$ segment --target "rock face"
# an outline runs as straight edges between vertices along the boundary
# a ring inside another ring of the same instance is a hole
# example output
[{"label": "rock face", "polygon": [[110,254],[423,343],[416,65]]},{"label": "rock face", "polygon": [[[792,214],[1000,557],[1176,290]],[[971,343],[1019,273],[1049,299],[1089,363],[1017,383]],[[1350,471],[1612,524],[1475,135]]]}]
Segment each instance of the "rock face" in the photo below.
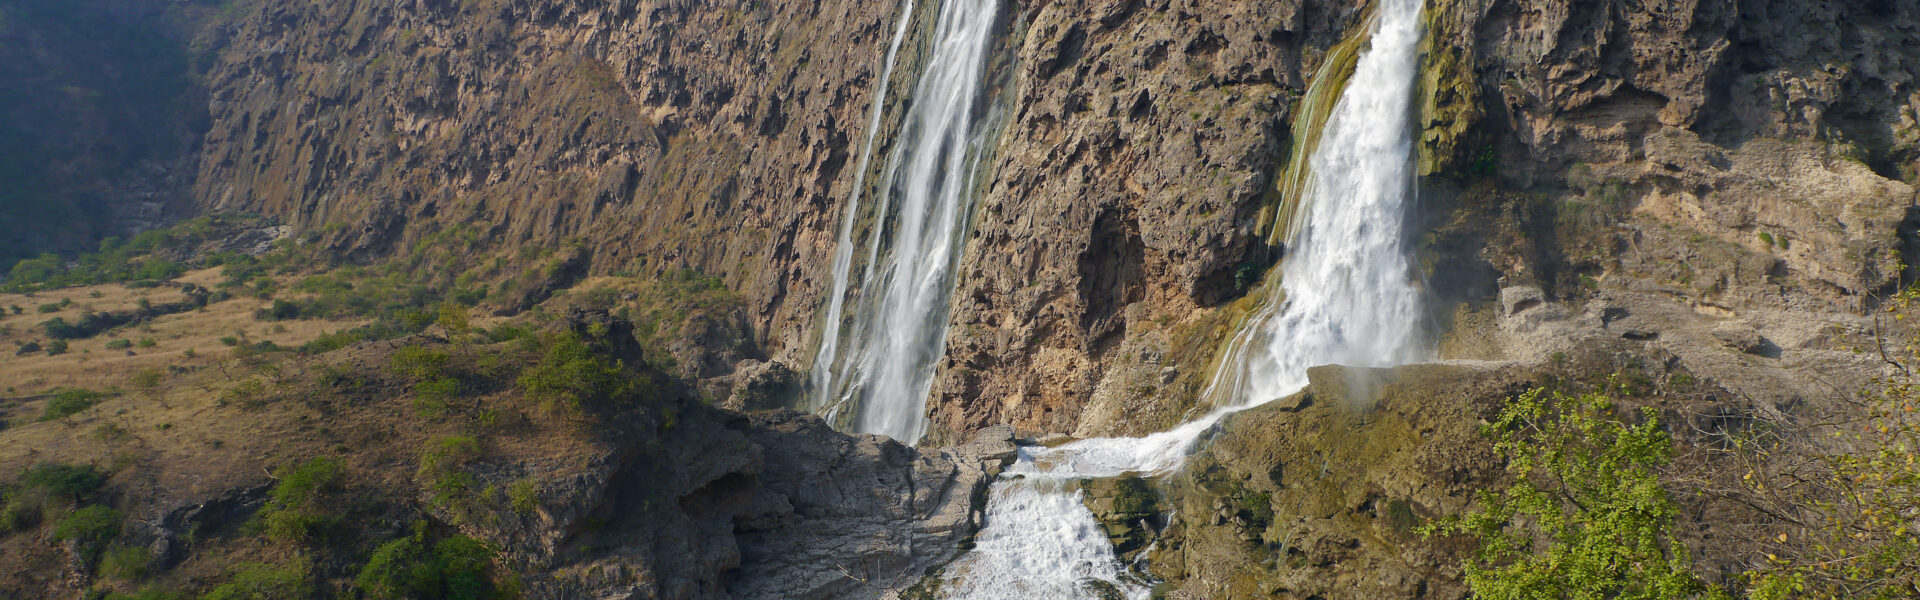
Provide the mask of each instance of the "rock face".
[{"label": "rock face", "polygon": [[[763,2],[744,9],[682,2],[594,5],[558,0],[424,4],[388,0],[350,5],[308,1],[267,5],[224,31],[231,41],[208,75],[210,121],[194,186],[202,207],[255,210],[286,218],[302,240],[366,260],[465,239],[471,259],[449,261],[444,278],[497,263],[559,275],[521,290],[532,298],[590,274],[694,269],[721,277],[742,296],[766,361],[810,365],[818,307],[882,55],[899,18],[892,3]],[[1906,4],[1706,0],[1623,2],[1437,0],[1430,5],[1420,135],[1422,252],[1437,296],[1466,303],[1490,301],[1500,287],[1537,286],[1545,299],[1575,298],[1620,281],[1609,274],[1671,271],[1722,255],[1817,303],[1855,309],[1897,276],[1891,254],[1920,254],[1907,214],[1920,124],[1920,14]],[[997,423],[1084,435],[1139,433],[1177,423],[1208,376],[1215,343],[1248,307],[1239,301],[1279,256],[1260,230],[1291,140],[1294,107],[1327,48],[1361,31],[1366,3],[1349,0],[1147,1],[1066,0],[1001,7],[1003,52],[994,59],[992,130],[933,400],[931,444],[959,443],[971,430]],[[926,3],[901,54],[888,116],[908,99],[935,6]],[[1679,272],[1691,297],[1737,307],[1726,282]],[[560,247],[529,265],[517,258],[521,246]],[[883,155],[898,123],[884,118],[876,135]]]},{"label": "rock face", "polygon": [[[1792,297],[1836,308],[1853,308],[1898,276],[1889,255],[1910,253],[1913,161],[1920,156],[1919,13],[1898,3],[1674,1],[1657,3],[1448,0],[1431,3],[1423,89],[1421,218],[1432,233],[1417,241],[1440,299],[1492,300],[1498,277],[1548,298],[1580,297],[1642,275],[1693,269],[1665,276],[1689,298],[1731,307],[1772,301],[1731,281],[1759,276]],[[934,410],[936,426],[959,431],[995,422],[1088,435],[1150,431],[1175,421],[1210,365],[1178,351],[1180,340],[1215,336],[1239,309],[1217,309],[1258,277],[1273,252],[1258,241],[1253,221],[1291,143],[1286,122],[1320,53],[1359,24],[1359,3],[1254,2],[1202,9],[1178,2],[1118,3],[1055,2],[1035,7],[1004,135],[968,252],[1007,259],[975,262],[959,283],[949,350]],[[1163,358],[1175,355],[1183,372],[1172,386],[1155,382]],[[1529,301],[1501,296],[1516,311]]]},{"label": "rock face", "polygon": [[1034,431],[1075,431],[1081,435],[1149,431],[1168,425],[1179,409],[1152,405],[1153,395],[1182,396],[1159,375],[1171,338],[1208,308],[1246,292],[1274,256],[1253,226],[1287,148],[1291,105],[1306,85],[1306,66],[1360,17],[1358,2],[1254,1],[1225,5],[1165,0],[1156,2],[1049,2],[1028,7],[1032,22],[1017,57],[1018,75],[1009,97],[1008,117],[966,252],[997,259],[968,261],[957,286],[946,361],[933,409],[936,427],[960,432],[988,423],[1009,422]]},{"label": "rock face", "polygon": [[432,234],[449,232],[509,261],[521,247],[559,247],[568,239],[589,250],[560,262],[582,275],[624,270],[658,274],[688,267],[724,278],[750,302],[755,326],[769,333],[774,347],[804,346],[832,250],[839,203],[851,181],[846,166],[864,132],[870,93],[896,17],[893,3],[779,1],[740,6],[692,2],[588,3],[570,1],[426,3],[386,0],[353,4],[320,1],[271,3],[232,26],[232,51],[223,54],[209,76],[211,118],[195,188],[204,208],[254,211],[282,216],[312,242],[350,259],[369,260],[404,252]]},{"label": "rock face", "polygon": [[[1012,458],[1011,429],[989,430],[969,444],[947,450],[919,451],[882,437],[841,435],[812,415],[783,411],[740,415],[694,407],[660,437],[600,460],[554,494],[532,518],[503,517],[500,521],[526,523],[525,528],[476,528],[474,534],[524,549],[516,558],[529,562],[528,594],[555,598],[888,598],[954,556],[979,526],[987,482]],[[604,526],[582,525],[590,520],[604,520]]]}]

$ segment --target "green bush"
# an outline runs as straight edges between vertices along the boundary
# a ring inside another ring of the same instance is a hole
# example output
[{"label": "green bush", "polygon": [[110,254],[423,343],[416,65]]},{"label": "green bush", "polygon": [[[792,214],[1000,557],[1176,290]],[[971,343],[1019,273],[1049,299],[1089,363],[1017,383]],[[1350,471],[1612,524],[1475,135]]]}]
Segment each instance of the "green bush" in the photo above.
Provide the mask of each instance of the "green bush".
[{"label": "green bush", "polygon": [[107,397],[107,394],[85,389],[73,388],[57,391],[46,405],[39,420],[46,421],[60,419],[83,411],[91,407],[102,399]]},{"label": "green bush", "polygon": [[512,597],[510,586],[499,586],[490,574],[494,550],[474,539],[457,535],[429,544],[423,527],[417,527],[415,535],[389,542],[376,549],[354,579],[363,597],[372,600],[430,599],[461,600],[478,600]]},{"label": "green bush", "polygon": [[55,340],[77,339],[86,337],[86,330],[68,322],[62,317],[55,317],[39,324],[48,336]]},{"label": "green bush", "polygon": [[142,337],[136,342],[136,346],[142,348],[153,348],[157,346],[157,341],[151,337]]},{"label": "green bush", "polygon": [[147,548],[134,546],[118,546],[107,550],[101,557],[101,572],[107,576],[125,580],[140,580],[148,575],[151,562],[151,553]]},{"label": "green bush", "polygon": [[72,511],[56,523],[53,532],[53,538],[58,541],[73,541],[80,548],[83,559],[91,562],[98,554],[103,547],[120,533],[122,524],[122,513],[107,506],[91,505]]},{"label": "green bush", "polygon": [[532,478],[516,480],[508,488],[507,492],[510,508],[516,513],[522,516],[527,516],[533,513],[539,506],[539,483]]},{"label": "green bush", "polygon": [[45,509],[41,496],[25,494],[18,490],[5,495],[4,502],[0,502],[0,534],[24,531],[38,525],[43,517]]},{"label": "green bush", "polygon": [[413,385],[412,390],[415,396],[416,407],[422,410],[437,413],[447,410],[449,401],[461,395],[464,386],[459,380],[451,378],[442,378],[434,380],[419,382]]},{"label": "green bush", "polygon": [[236,383],[232,386],[221,392],[219,399],[221,404],[236,403],[247,408],[258,408],[266,403],[267,389],[265,383],[258,379],[250,378]]},{"label": "green bush", "polygon": [[227,581],[201,596],[201,600],[309,600],[315,595],[316,591],[311,575],[311,565],[304,559],[297,559],[287,565],[277,565],[262,563],[250,563],[241,565]]},{"label": "green bush", "polygon": [[131,378],[130,383],[135,387],[142,390],[151,390],[157,387],[165,381],[165,372],[155,367],[148,367],[140,370]]},{"label": "green bush", "polygon": [[556,335],[546,341],[540,360],[522,372],[516,383],[531,397],[574,410],[593,408],[617,399],[622,399],[640,390],[639,377],[627,372],[619,361],[596,353],[577,336],[569,332]]},{"label": "green bush", "polygon": [[390,370],[397,374],[407,377],[415,381],[433,380],[444,376],[451,356],[446,352],[415,345],[409,345],[399,349],[390,358]]},{"label": "green bush", "polygon": [[479,441],[471,436],[455,435],[442,437],[429,444],[422,456],[420,467],[420,473],[423,478],[431,478],[450,471],[476,459],[481,455],[481,447]]},{"label": "green bush", "polygon": [[266,311],[265,316],[272,320],[290,320],[299,318],[300,314],[300,308],[297,304],[281,299],[276,299]]},{"label": "green bush", "polygon": [[116,339],[108,341],[105,345],[106,349],[127,349],[132,347],[132,342],[127,339]]},{"label": "green bush", "polygon": [[48,356],[56,356],[64,354],[69,351],[69,343],[63,339],[56,339],[49,342],[45,347],[45,351]]},{"label": "green bush", "polygon": [[275,470],[274,475],[279,480],[269,494],[269,500],[259,515],[269,538],[282,542],[303,543],[322,536],[339,522],[325,502],[326,497],[336,491],[344,478],[341,465],[338,460],[330,457],[318,457],[296,465],[285,466]]},{"label": "green bush", "polygon": [[1481,491],[1475,508],[1462,515],[1441,519],[1419,528],[1426,535],[1459,534],[1474,540],[1474,554],[1464,567],[1466,581],[1476,597],[1489,600],[1580,599],[1654,600],[1725,597],[1723,591],[1693,575],[1688,550],[1675,538],[1674,524],[1679,512],[1661,484],[1657,470],[1672,460],[1675,447],[1650,408],[1636,425],[1616,419],[1610,399],[1597,393],[1575,397],[1534,390],[1514,400],[1487,429],[1514,480],[1506,489]]},{"label": "green bush", "polygon": [[42,490],[53,495],[76,501],[92,495],[104,484],[107,476],[90,465],[82,465],[44,462],[27,469],[21,479],[21,485],[26,488]]}]

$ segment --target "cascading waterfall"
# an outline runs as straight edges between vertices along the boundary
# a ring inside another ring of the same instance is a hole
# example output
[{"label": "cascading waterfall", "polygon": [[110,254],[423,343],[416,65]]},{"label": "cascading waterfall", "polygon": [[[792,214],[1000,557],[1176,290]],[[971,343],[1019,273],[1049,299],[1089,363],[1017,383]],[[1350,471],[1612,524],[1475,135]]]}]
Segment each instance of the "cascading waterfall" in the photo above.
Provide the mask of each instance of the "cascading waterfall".
[{"label": "cascading waterfall", "polygon": [[[944,0],[933,32],[935,43],[913,95],[884,172],[856,305],[850,324],[842,323],[841,303],[848,292],[854,223],[859,217],[857,198],[862,182],[857,180],[842,226],[834,267],[834,284],[823,339],[810,382],[811,407],[833,420],[844,410],[856,410],[853,430],[885,435],[909,444],[917,442],[926,430],[925,403],[944,343],[953,274],[971,207],[973,172],[981,153],[974,129],[997,3],[991,0]],[[888,72],[914,7],[910,1],[903,5],[902,24],[889,51]],[[882,86],[868,131],[877,130],[885,91]],[[850,325],[843,352],[841,328]]]},{"label": "cascading waterfall", "polygon": [[1149,593],[1144,583],[1128,577],[1072,486],[1072,479],[1164,472],[1180,466],[1196,439],[1225,415],[1297,392],[1306,385],[1306,369],[1316,365],[1390,366],[1422,359],[1426,353],[1417,341],[1421,312],[1414,271],[1401,245],[1405,215],[1413,194],[1411,112],[1418,58],[1421,0],[1379,0],[1372,25],[1370,47],[1359,56],[1352,76],[1328,118],[1311,158],[1299,223],[1292,234],[1291,253],[1281,265],[1279,285],[1268,285],[1266,302],[1230,344],[1206,394],[1224,407],[1172,430],[1138,438],[1087,439],[1052,448],[1023,448],[1018,461],[994,488],[978,546],[947,569],[947,583],[955,598],[1097,597],[1102,590],[1140,599]]},{"label": "cascading waterfall", "polygon": [[[856,165],[854,181],[846,201],[832,262],[832,288],[824,321],[826,330],[817,353],[809,384],[809,390],[822,391],[831,389],[832,369],[836,362],[840,338],[839,331],[851,267],[854,246],[852,239],[875,141],[880,128],[898,52],[909,30],[915,6],[913,0],[904,0],[901,6],[896,30],[885,55],[879,79],[875,83],[865,137]],[[827,407],[823,399],[830,398],[830,394],[819,394],[810,400],[810,409],[817,412]]]}]

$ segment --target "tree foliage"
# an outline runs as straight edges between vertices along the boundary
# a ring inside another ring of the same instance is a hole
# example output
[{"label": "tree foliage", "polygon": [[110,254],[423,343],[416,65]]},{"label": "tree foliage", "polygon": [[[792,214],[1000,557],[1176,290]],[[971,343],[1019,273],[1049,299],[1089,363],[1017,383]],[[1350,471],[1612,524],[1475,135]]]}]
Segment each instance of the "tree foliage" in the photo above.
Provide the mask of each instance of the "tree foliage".
[{"label": "tree foliage", "polygon": [[468,537],[457,535],[430,542],[425,526],[417,526],[413,535],[386,543],[377,548],[355,578],[355,583],[365,598],[376,600],[429,599],[464,600],[482,600],[512,596],[512,585],[498,585],[491,573],[494,550],[483,543]]},{"label": "tree foliage", "polygon": [[544,340],[540,360],[522,372],[517,382],[529,396],[567,409],[580,410],[602,407],[613,401],[627,398],[643,390],[642,378],[628,372],[620,361],[596,352],[590,345],[573,332],[563,332]]},{"label": "tree foliage", "polygon": [[1476,541],[1476,551],[1465,567],[1467,583],[1479,599],[1643,600],[1724,597],[1723,592],[1692,574],[1690,554],[1672,534],[1678,511],[1661,484],[1658,469],[1673,460],[1673,443],[1651,410],[1642,413],[1637,424],[1620,419],[1610,398],[1597,394],[1571,396],[1534,390],[1515,399],[1487,429],[1514,482],[1507,489],[1481,492],[1477,507],[1460,516],[1435,521],[1422,529],[1427,534],[1463,534]]}]

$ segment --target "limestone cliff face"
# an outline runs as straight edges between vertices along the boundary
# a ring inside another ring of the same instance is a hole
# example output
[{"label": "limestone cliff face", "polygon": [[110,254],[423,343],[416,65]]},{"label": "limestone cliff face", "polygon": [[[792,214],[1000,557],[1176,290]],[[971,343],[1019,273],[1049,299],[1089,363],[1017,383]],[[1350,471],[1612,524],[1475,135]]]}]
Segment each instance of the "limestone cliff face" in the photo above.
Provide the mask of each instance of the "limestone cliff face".
[{"label": "limestone cliff face", "polygon": [[[1172,423],[1178,409],[1150,406],[1162,394],[1170,337],[1204,310],[1244,292],[1273,257],[1252,226],[1288,145],[1290,107],[1306,84],[1303,66],[1360,19],[1357,2],[1234,2],[1044,2],[1027,7],[1033,23],[1019,52],[1009,115],[967,247],[970,255],[955,292],[947,359],[933,409],[936,426],[959,432],[1000,421],[1038,430],[1101,433],[1156,430]],[[1122,420],[1122,411],[1145,408],[1152,413]]]},{"label": "limestone cliff face", "polygon": [[[270,4],[237,23],[209,79],[211,120],[195,185],[203,206],[275,213],[349,260],[394,255],[459,234],[476,257],[442,267],[451,272],[507,263],[552,247],[545,290],[587,274],[693,268],[719,276],[740,293],[767,358],[802,366],[810,356],[832,250],[879,67],[900,6],[885,2],[575,2],[568,0],[482,0],[451,4],[384,0],[350,5],[309,1]],[[1920,10],[1901,2],[1433,0],[1421,93],[1422,203],[1416,240],[1445,330],[1490,304],[1499,285],[1536,284],[1553,300],[1582,300],[1610,290],[1661,294],[1681,304],[1735,313],[1758,304],[1856,308],[1898,276],[1890,255],[1917,249],[1903,241],[1920,143]],[[995,129],[955,292],[945,359],[936,378],[931,443],[946,443],[989,423],[1089,435],[1160,430],[1191,409],[1220,339],[1247,307],[1240,299],[1284,252],[1263,242],[1259,214],[1275,200],[1296,103],[1326,50],[1364,27],[1367,3],[1351,0],[1146,1],[1066,0],[1002,6],[1005,48],[994,62]],[[897,114],[926,43],[922,30],[904,48],[887,114]],[[878,137],[883,151],[897,123],[883,119]],[[1502,358],[1496,348],[1460,354]]]},{"label": "limestone cliff face", "polygon": [[890,3],[790,1],[744,3],[520,1],[433,2],[383,1],[359,3],[311,1],[271,3],[235,26],[232,47],[210,75],[212,118],[197,184],[206,208],[253,210],[283,216],[317,242],[352,260],[401,254],[429,235],[462,227],[473,247],[510,259],[524,248],[578,247],[555,262],[572,276],[626,269],[652,273],[689,267],[724,278],[752,303],[753,323],[779,344],[802,344],[812,313],[830,255],[850,155],[862,134],[870,91],[898,9]]},{"label": "limestone cliff face", "polygon": [[[1894,2],[1816,4],[1758,1],[1605,2],[1446,0],[1430,2],[1421,101],[1422,229],[1412,241],[1424,260],[1445,331],[1455,306],[1489,303],[1499,283],[1541,283],[1553,296],[1578,300],[1609,289],[1649,291],[1731,317],[1751,306],[1856,309],[1898,276],[1891,256],[1914,251],[1908,237],[1916,157],[1920,157],[1919,10]],[[1210,353],[1181,348],[1197,339],[1208,348],[1238,312],[1222,305],[1261,273],[1272,253],[1254,237],[1257,213],[1290,144],[1287,121],[1320,52],[1363,24],[1363,3],[1295,1],[1200,7],[1179,3],[1050,3],[1035,7],[1008,126],[968,251],[980,257],[959,284],[948,356],[934,411],[937,424],[958,432],[995,422],[1088,435],[1158,430],[1179,417],[1204,379]]]}]

